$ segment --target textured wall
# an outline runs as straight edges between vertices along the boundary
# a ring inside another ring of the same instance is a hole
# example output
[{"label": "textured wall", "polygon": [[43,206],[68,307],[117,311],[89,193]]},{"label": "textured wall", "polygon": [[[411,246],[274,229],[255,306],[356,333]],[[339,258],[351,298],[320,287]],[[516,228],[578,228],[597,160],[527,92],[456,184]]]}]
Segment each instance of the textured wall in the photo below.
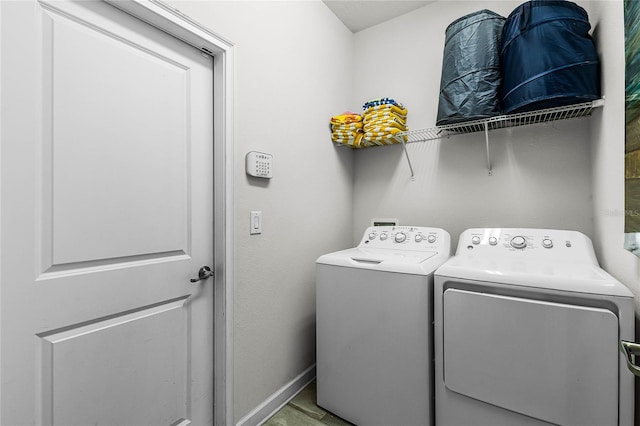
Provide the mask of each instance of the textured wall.
[{"label": "textured wall", "polygon": [[624,45],[623,2],[613,1],[594,1],[584,4],[588,9],[596,40],[602,69],[602,88],[606,104],[591,120],[591,134],[593,177],[594,233],[593,237],[599,261],[606,270],[630,288],[636,296],[636,318],[640,312],[640,282],[638,258],[623,248],[624,240],[624,189],[625,89],[625,68]]},{"label": "textured wall", "polygon": [[[472,227],[534,227],[578,230],[592,236],[591,168],[590,163],[589,121],[585,119],[501,130],[490,133],[491,154],[494,172],[492,177],[488,175],[484,133],[407,145],[415,171],[415,180],[410,180],[410,173],[400,146],[365,149],[355,153],[354,208],[354,238],[358,238],[372,216],[398,217],[402,224],[442,227],[450,232],[454,246],[462,230]],[[411,129],[434,126],[436,119],[445,29],[454,19],[485,8],[506,16],[522,2],[443,1],[434,3],[411,13],[355,34],[356,74],[354,96],[359,103],[371,98],[388,96],[400,101],[409,109],[408,124]]]}]

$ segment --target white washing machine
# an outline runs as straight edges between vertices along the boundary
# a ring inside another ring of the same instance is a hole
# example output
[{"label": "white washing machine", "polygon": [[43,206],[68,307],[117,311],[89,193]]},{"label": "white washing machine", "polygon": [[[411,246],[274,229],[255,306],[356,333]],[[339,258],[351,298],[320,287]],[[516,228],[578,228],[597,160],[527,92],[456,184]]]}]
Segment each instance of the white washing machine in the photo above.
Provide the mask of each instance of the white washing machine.
[{"label": "white washing machine", "polygon": [[317,260],[316,300],[317,312],[317,405],[355,424],[366,426],[408,426],[431,425],[433,421],[432,320],[433,273],[450,255],[450,235],[442,229],[412,226],[376,226],[367,229],[359,245],[355,248],[324,255]]},{"label": "white washing machine", "polygon": [[598,266],[590,239],[578,232],[554,230],[503,229],[469,229],[460,236],[456,254],[436,272],[434,293],[435,371],[436,424],[440,426],[559,425],[600,426],[633,425],[634,377],[626,368],[624,355],[619,351],[619,341],[634,339],[634,310],[632,293]]}]

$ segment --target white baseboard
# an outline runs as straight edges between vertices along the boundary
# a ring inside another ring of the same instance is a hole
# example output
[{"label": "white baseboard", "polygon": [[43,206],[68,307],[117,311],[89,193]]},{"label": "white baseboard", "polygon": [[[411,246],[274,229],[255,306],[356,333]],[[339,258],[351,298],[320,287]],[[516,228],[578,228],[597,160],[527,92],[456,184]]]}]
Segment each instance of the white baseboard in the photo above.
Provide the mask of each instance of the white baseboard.
[{"label": "white baseboard", "polygon": [[258,426],[262,424],[294,397],[316,377],[316,365],[314,364],[304,371],[291,381],[275,392],[248,414],[238,421],[237,426]]}]

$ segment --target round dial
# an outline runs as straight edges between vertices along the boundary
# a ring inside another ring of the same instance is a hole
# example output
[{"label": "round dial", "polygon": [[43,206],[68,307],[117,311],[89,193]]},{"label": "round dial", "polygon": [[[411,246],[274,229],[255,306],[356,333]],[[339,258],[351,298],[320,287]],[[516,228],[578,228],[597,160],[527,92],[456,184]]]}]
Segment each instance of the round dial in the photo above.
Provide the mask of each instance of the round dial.
[{"label": "round dial", "polygon": [[428,238],[428,242],[430,243],[434,243],[436,240],[436,236],[434,235],[429,235]]},{"label": "round dial", "polygon": [[524,237],[520,236],[516,236],[511,239],[510,245],[514,248],[518,249],[522,249],[526,247],[526,241]]},{"label": "round dial", "polygon": [[416,242],[420,242],[422,241],[424,237],[420,234],[416,234],[415,236],[415,240]]},{"label": "round dial", "polygon": [[383,241],[387,239],[388,238],[388,234],[386,233],[382,233],[380,236],[380,240]]},{"label": "round dial", "polygon": [[496,237],[490,237],[489,240],[488,239],[490,245],[497,245],[498,241]]},{"label": "round dial", "polygon": [[368,236],[370,240],[374,240],[376,238],[377,234],[375,233],[370,233]]},{"label": "round dial", "polygon": [[402,232],[398,232],[395,236],[395,241],[398,243],[404,242],[406,239],[406,234]]},{"label": "round dial", "polygon": [[473,236],[472,239],[472,243],[478,245],[476,244],[480,244],[481,240],[479,236]]},{"label": "round dial", "polygon": [[543,247],[547,248],[551,248],[553,247],[553,243],[551,239],[547,238],[544,238],[542,242]]}]

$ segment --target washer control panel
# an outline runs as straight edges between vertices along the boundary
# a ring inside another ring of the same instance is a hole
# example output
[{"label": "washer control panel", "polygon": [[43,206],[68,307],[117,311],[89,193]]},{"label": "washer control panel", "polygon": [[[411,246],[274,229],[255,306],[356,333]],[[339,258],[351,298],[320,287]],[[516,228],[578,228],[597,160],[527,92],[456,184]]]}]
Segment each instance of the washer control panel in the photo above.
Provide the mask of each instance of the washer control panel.
[{"label": "washer control panel", "polygon": [[436,249],[449,244],[450,238],[448,233],[442,229],[416,226],[370,226],[366,231],[358,247],[398,249],[411,250]]},{"label": "washer control panel", "polygon": [[477,228],[465,230],[461,235],[457,249],[458,254],[465,253],[472,255],[490,254],[495,255],[502,253],[519,253],[525,256],[545,257],[551,259],[558,256],[571,258],[592,257],[593,247],[589,238],[577,231],[519,228]]}]

